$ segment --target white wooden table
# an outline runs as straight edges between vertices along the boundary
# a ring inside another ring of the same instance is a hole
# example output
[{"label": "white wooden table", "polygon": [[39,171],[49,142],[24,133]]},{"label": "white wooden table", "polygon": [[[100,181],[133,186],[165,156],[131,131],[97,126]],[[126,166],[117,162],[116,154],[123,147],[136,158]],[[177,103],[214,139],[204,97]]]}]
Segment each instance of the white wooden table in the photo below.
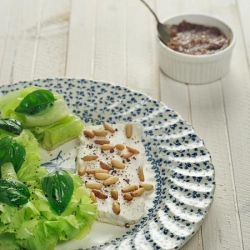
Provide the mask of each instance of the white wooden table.
[{"label": "white wooden table", "polygon": [[155,20],[145,7],[137,0],[0,0],[0,84],[6,84],[24,80],[60,77],[85,78],[104,81],[126,86],[149,95],[154,98],[162,101],[181,114],[182,117],[193,125],[198,135],[204,139],[206,146],[211,153],[216,172],[216,179],[217,185],[214,202],[207,218],[198,233],[184,246],[181,250],[220,250],[225,249],[236,250],[241,249],[250,250],[250,90],[250,70],[249,66],[250,54],[250,35],[249,22],[250,0],[148,0],[149,4],[156,10],[161,20],[171,15],[190,12],[211,14],[225,21],[233,28],[237,40],[233,55],[230,71],[223,79],[209,84],[197,86],[182,84],[170,79],[159,71],[155,37]]}]

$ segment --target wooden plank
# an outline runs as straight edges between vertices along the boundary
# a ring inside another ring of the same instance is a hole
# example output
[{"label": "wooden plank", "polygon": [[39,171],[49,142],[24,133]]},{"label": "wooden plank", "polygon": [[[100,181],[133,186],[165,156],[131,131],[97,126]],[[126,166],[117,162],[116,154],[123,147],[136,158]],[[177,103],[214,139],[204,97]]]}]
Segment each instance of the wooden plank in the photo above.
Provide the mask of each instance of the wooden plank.
[{"label": "wooden plank", "polygon": [[6,36],[6,43],[5,50],[2,67],[1,68],[0,83],[5,84],[15,82],[22,80],[30,80],[31,76],[33,61],[33,57],[35,48],[37,31],[37,26],[39,22],[40,12],[41,14],[42,0],[37,1],[27,0],[22,4],[18,1],[12,0],[12,12],[10,16],[10,21],[8,34]]},{"label": "wooden plank", "polygon": [[126,55],[125,32],[125,14],[126,10],[125,5],[125,0],[115,1],[117,0],[108,0],[104,1],[97,1],[96,31],[95,40],[94,67],[94,79],[97,80],[109,82],[121,85],[126,85]]},{"label": "wooden plank", "polygon": [[[154,17],[149,12],[140,1],[128,0],[126,2],[126,7],[127,11],[126,16],[126,50],[127,56],[126,60],[127,64],[127,86],[131,87],[139,91],[149,95],[155,99],[159,99],[159,76],[158,67],[156,46],[155,41],[155,29],[156,25]],[[155,8],[153,0],[148,2]]]},{"label": "wooden plank", "polygon": [[18,41],[18,37],[20,36],[21,28],[21,18],[23,9],[22,5],[20,1],[16,1],[12,0],[12,8],[10,14],[10,19],[7,18],[7,22],[9,22],[7,34],[6,34],[6,30],[4,31],[6,35],[5,34],[5,40],[3,46],[2,60],[0,76],[0,84],[7,84],[11,82],[12,80],[13,75],[14,59],[16,54],[16,50]]},{"label": "wooden plank", "polygon": [[24,9],[23,7],[22,20],[21,33],[18,39],[15,58],[14,59],[14,64],[13,71],[12,82],[16,82],[22,80],[32,80],[33,78],[34,67],[35,61],[35,57],[37,49],[38,39],[40,30],[40,26],[43,4],[42,0],[35,1],[31,0],[26,0],[25,7]]},{"label": "wooden plank", "polygon": [[10,1],[6,0],[0,2],[0,73],[1,75],[1,70],[3,66],[4,58],[4,54],[7,42],[8,33],[8,29],[10,25],[11,15],[11,10],[13,7],[13,3]]},{"label": "wooden plank", "polygon": [[249,14],[250,4],[249,0],[237,0],[238,11],[239,11],[240,16],[240,20],[242,29],[244,36],[244,41],[245,41],[244,45],[246,48],[246,54],[248,62],[248,67],[250,67],[250,38],[249,21]]},{"label": "wooden plank", "polygon": [[95,38],[96,12],[96,0],[91,1],[85,0],[73,0],[72,2],[70,22],[69,33],[69,40],[67,58],[67,63],[66,76],[69,77],[91,79],[93,79],[94,75],[94,64]]},{"label": "wooden plank", "polygon": [[[245,132],[249,127],[250,119],[249,115],[250,99],[250,89],[249,66],[246,59],[245,41],[242,32],[242,28],[245,30],[246,26],[241,27],[241,23],[239,19],[237,9],[233,7],[231,7],[227,14],[223,11],[219,12],[220,17],[228,21],[235,33],[237,40],[233,55],[230,72],[222,81],[222,86],[228,129],[232,159],[235,187],[237,195],[237,208],[239,213],[239,217],[241,225],[241,229],[243,240],[243,246],[245,249],[249,249],[250,243],[250,230],[249,226],[250,220],[250,211],[249,207],[250,201],[249,195],[250,191],[249,179],[249,162],[250,158],[249,151],[250,150],[249,143],[249,135]],[[246,8],[249,5],[245,5]]]},{"label": "wooden plank", "polygon": [[206,147],[210,151],[215,168],[217,185],[213,204],[207,218],[202,227],[203,245],[204,249],[241,249],[241,235],[238,229],[239,223],[235,206],[235,193],[231,166],[229,145],[223,100],[220,81],[200,86],[190,86],[190,95],[192,115],[192,123],[198,135],[204,139]]},{"label": "wooden plank", "polygon": [[45,0],[42,14],[37,51],[35,55],[35,64],[34,69],[33,78],[50,78],[61,77],[65,76],[67,54],[68,44],[68,37],[70,13],[70,0],[55,0],[53,1]]},{"label": "wooden plank", "polygon": [[160,77],[161,101],[165,103],[168,107],[174,109],[176,112],[180,114],[182,118],[190,123],[192,123],[191,116],[190,107],[189,90],[188,85],[181,83],[167,77],[164,73],[160,72]]}]

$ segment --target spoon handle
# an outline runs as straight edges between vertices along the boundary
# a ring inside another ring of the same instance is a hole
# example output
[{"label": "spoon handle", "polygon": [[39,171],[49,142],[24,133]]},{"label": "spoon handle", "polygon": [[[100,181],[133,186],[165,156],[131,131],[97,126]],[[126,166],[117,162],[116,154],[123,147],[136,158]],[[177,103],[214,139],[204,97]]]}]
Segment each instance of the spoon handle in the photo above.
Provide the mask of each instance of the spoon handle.
[{"label": "spoon handle", "polygon": [[157,21],[158,24],[159,22],[159,20],[157,16],[150,6],[143,0],[139,0],[145,5],[146,5],[146,6],[151,12],[153,14]]}]

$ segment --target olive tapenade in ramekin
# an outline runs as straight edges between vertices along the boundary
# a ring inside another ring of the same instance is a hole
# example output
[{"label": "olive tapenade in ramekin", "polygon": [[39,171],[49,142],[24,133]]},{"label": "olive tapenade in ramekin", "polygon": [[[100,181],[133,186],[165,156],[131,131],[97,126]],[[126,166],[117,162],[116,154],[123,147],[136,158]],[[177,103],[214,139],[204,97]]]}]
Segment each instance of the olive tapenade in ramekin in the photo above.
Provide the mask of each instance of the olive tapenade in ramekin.
[{"label": "olive tapenade in ramekin", "polygon": [[184,20],[181,23],[170,26],[171,39],[167,46],[176,51],[187,54],[194,55],[204,55],[213,54],[222,50],[229,46],[230,40],[220,29],[214,26],[209,26],[193,23],[188,22]]},{"label": "olive tapenade in ramekin", "polygon": [[209,15],[197,14],[182,14],[166,19],[164,23],[170,27],[171,35],[172,38],[168,45],[165,44],[157,38],[159,57],[159,63],[162,71],[171,78],[180,82],[195,84],[202,84],[215,81],[223,77],[228,72],[233,48],[235,43],[235,37],[230,27],[222,21]]}]

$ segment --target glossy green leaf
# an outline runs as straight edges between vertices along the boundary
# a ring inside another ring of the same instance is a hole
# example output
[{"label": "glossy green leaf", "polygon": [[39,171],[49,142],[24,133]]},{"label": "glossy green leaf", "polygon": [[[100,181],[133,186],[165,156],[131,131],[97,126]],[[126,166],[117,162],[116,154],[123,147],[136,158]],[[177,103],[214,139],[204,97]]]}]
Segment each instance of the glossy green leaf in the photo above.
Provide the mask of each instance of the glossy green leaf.
[{"label": "glossy green leaf", "polygon": [[10,162],[12,163],[16,172],[20,169],[22,165],[25,160],[26,155],[26,151],[24,146],[11,137],[5,137],[0,140],[0,167],[5,163]]},{"label": "glossy green leaf", "polygon": [[0,120],[0,129],[1,129],[8,132],[18,135],[20,135],[23,129],[23,127],[20,121],[19,121],[15,119],[7,118],[3,118],[1,119]]},{"label": "glossy green leaf", "polygon": [[46,176],[42,179],[42,187],[43,191],[49,202],[51,207],[58,215],[62,214],[67,207],[71,199],[74,190],[74,186],[73,181],[71,177],[66,170],[58,170]]},{"label": "glossy green leaf", "polygon": [[17,206],[25,204],[29,201],[30,194],[28,188],[21,182],[17,180],[11,179],[0,179],[0,202],[7,204],[11,206]]},{"label": "glossy green leaf", "polygon": [[48,90],[40,89],[42,90],[37,90],[30,93],[23,99],[19,105],[15,110],[15,112],[16,112],[28,115],[34,115],[42,112],[50,108],[53,104],[56,99],[55,98],[52,92]]}]

